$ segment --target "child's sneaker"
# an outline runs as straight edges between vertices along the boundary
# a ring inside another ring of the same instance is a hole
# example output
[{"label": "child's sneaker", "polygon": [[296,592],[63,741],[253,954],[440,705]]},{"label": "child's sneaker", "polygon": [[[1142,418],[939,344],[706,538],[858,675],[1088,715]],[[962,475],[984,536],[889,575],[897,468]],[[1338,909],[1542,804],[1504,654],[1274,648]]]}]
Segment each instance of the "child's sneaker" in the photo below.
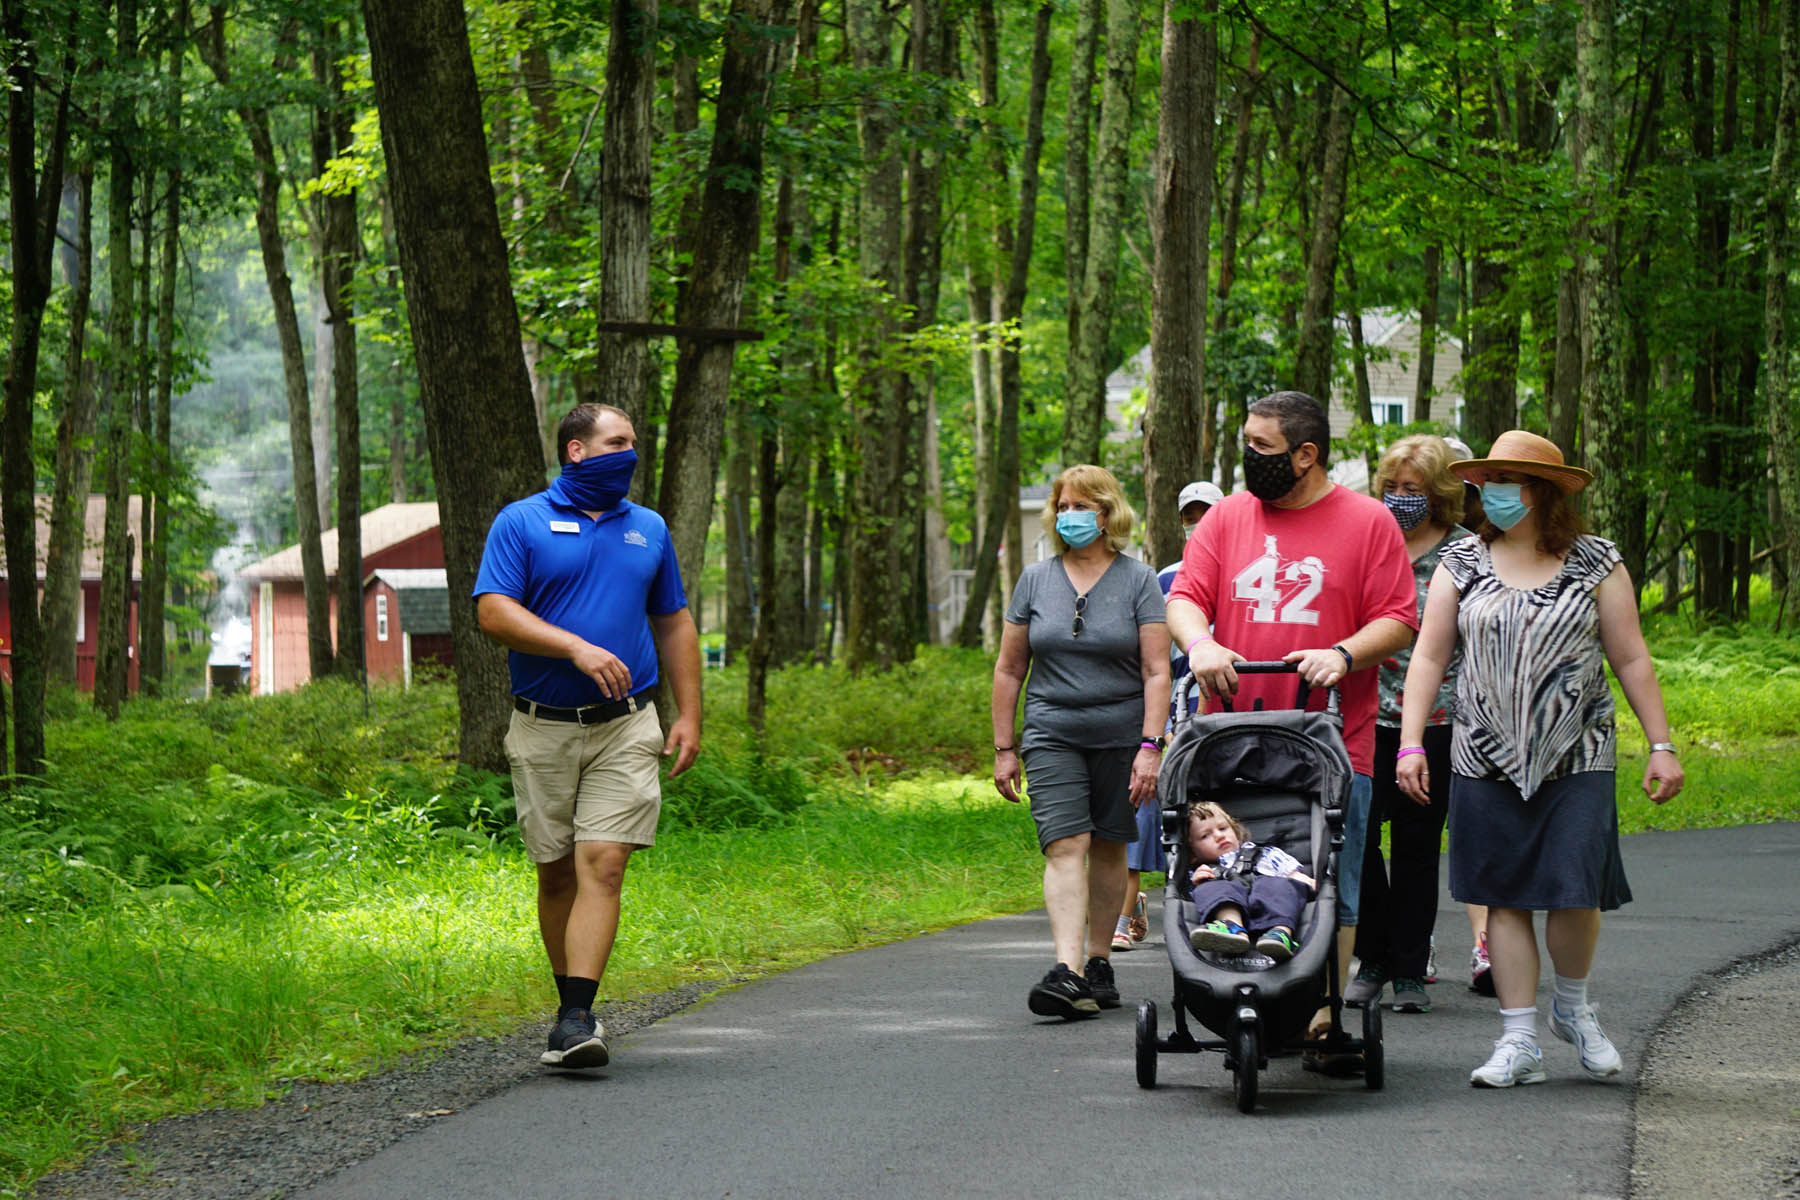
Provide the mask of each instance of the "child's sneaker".
[{"label": "child's sneaker", "polygon": [[1622,1067],[1621,1057],[1610,1040],[1598,1026],[1595,1007],[1586,1003],[1567,1013],[1558,1002],[1552,1001],[1549,1024],[1556,1036],[1578,1048],[1582,1067],[1591,1078],[1605,1078],[1619,1073]]},{"label": "child's sneaker", "polygon": [[1296,944],[1288,931],[1279,927],[1264,932],[1257,938],[1256,949],[1269,958],[1278,962],[1285,961],[1292,958],[1296,951]]},{"label": "child's sneaker", "polygon": [[1470,1081],[1472,1086],[1484,1088],[1507,1088],[1516,1085],[1542,1083],[1547,1077],[1543,1068],[1541,1051],[1532,1040],[1521,1034],[1508,1034],[1495,1043],[1493,1053],[1486,1062],[1471,1073]]},{"label": "child's sneaker", "polygon": [[1221,954],[1240,955],[1248,952],[1251,946],[1251,940],[1242,926],[1221,920],[1215,920],[1192,930],[1190,934],[1190,946],[1197,952],[1208,951]]}]

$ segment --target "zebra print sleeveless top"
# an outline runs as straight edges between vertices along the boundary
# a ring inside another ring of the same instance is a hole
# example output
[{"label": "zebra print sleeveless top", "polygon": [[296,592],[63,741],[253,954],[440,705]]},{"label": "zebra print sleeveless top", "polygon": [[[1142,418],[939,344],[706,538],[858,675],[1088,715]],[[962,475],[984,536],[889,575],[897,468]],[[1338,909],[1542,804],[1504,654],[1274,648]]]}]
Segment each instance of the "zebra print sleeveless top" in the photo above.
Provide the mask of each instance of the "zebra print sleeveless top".
[{"label": "zebra print sleeveless top", "polygon": [[1613,542],[1582,534],[1570,549],[1559,574],[1535,589],[1514,589],[1497,579],[1486,542],[1472,536],[1445,549],[1440,560],[1459,591],[1458,630],[1462,659],[1457,681],[1451,758],[1453,772],[1469,777],[1506,779],[1528,800],[1544,782],[1579,772],[1616,769],[1614,706],[1604,664],[1594,590],[1622,559]]}]

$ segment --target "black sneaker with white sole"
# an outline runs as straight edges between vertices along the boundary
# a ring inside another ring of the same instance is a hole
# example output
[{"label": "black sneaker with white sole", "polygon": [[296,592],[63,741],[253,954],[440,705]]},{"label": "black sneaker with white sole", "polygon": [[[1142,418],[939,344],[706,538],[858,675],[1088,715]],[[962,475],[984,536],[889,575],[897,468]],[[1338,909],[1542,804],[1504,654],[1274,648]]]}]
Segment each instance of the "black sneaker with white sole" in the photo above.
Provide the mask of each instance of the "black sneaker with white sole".
[{"label": "black sneaker with white sole", "polygon": [[1036,1015],[1073,1019],[1095,1015],[1100,1009],[1089,983],[1063,963],[1058,962],[1028,994],[1028,1008]]},{"label": "black sneaker with white sole", "polygon": [[540,1064],[574,1069],[605,1066],[609,1060],[603,1027],[588,1010],[575,1009],[564,1013],[549,1034],[547,1051],[540,1055]]},{"label": "black sneaker with white sole", "polygon": [[1121,1006],[1120,994],[1117,988],[1113,969],[1107,959],[1094,955],[1085,963],[1084,974],[1094,999],[1100,1009],[1115,1009]]}]

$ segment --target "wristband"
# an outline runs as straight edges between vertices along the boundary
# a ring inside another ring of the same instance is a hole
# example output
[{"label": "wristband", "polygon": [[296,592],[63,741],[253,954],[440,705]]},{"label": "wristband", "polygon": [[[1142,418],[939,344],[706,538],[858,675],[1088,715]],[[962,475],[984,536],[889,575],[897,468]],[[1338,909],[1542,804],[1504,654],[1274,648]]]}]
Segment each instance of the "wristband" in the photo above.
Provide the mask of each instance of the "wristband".
[{"label": "wristband", "polygon": [[1418,755],[1422,756],[1426,755],[1426,750],[1421,746],[1412,746],[1399,749],[1396,756],[1396,761],[1401,758],[1413,755]]},{"label": "wristband", "polygon": [[1346,674],[1354,670],[1354,659],[1350,652],[1341,644],[1335,644],[1331,648],[1339,653],[1344,659],[1346,663]]},{"label": "wristband", "polygon": [[1000,746],[996,745],[994,749],[996,753],[1006,753],[1015,751],[1015,746]]},{"label": "wristband", "polygon": [[1202,642],[1213,640],[1211,633],[1206,633],[1199,636],[1192,640],[1184,649],[1184,655],[1191,659],[1194,647]]}]

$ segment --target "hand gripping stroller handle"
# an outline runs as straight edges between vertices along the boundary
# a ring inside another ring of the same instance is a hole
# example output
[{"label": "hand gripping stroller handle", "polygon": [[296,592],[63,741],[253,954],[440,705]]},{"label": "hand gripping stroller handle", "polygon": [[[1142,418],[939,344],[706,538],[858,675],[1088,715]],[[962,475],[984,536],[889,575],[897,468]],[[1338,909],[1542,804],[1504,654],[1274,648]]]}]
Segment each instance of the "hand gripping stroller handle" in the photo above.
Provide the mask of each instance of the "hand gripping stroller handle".
[{"label": "hand gripping stroller handle", "polygon": [[[1247,661],[1233,662],[1233,669],[1239,674],[1297,674],[1299,664],[1282,661]],[[1175,723],[1179,725],[1189,720],[1188,699],[1197,681],[1190,670],[1177,683],[1174,699]],[[1298,678],[1294,709],[1304,709],[1310,696],[1310,686],[1304,678]],[[1328,690],[1326,712],[1335,716],[1340,714],[1340,695],[1338,686],[1334,683]],[[1226,712],[1234,711],[1229,696],[1222,696],[1221,701]]]}]

